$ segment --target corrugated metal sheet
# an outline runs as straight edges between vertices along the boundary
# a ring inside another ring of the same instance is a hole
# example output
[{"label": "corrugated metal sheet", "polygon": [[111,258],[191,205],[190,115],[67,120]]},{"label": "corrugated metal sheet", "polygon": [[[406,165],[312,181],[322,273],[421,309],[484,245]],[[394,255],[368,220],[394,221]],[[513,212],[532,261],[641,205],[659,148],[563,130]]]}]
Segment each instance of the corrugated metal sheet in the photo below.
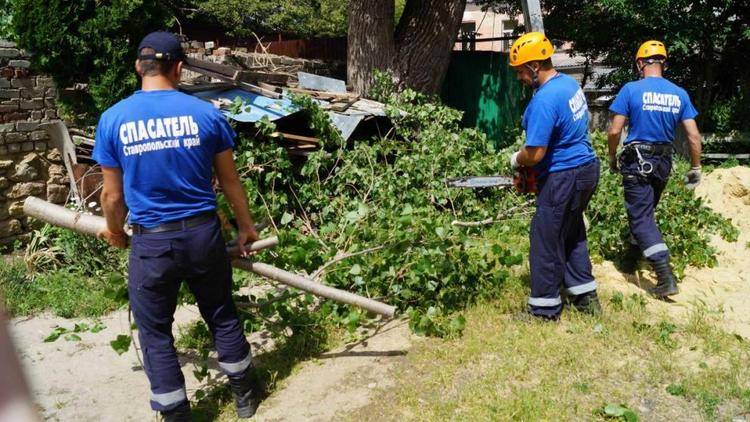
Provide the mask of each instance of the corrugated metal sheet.
[{"label": "corrugated metal sheet", "polygon": [[213,90],[198,92],[192,95],[208,100],[214,100],[234,102],[237,97],[242,99],[246,105],[241,112],[236,114],[224,109],[220,110],[229,118],[241,122],[257,122],[264,116],[268,117],[270,121],[274,121],[278,119],[289,115],[300,110],[287,98],[273,99],[239,89],[230,89],[228,90]]}]

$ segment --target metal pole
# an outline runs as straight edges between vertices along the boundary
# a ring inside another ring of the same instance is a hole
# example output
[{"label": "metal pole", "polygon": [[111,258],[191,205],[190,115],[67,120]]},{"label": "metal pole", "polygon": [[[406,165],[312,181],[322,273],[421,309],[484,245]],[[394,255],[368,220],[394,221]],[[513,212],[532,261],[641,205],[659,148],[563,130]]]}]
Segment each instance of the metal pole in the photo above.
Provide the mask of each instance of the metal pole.
[{"label": "metal pole", "polygon": [[[262,263],[238,258],[232,260],[232,265],[237,268],[256,273],[262,276],[313,294],[347,304],[360,307],[366,310],[389,318],[395,315],[395,307],[361,296],[325,285],[287,271]],[[73,230],[79,233],[90,235],[96,235],[97,231],[107,225],[103,217],[79,213],[34,197],[28,197],[24,203],[24,213],[30,216],[53,225]],[[254,242],[245,246],[249,250],[254,251],[275,246],[278,242],[276,236]],[[227,248],[230,256],[236,257],[238,253],[237,246]]]},{"label": "metal pole", "polygon": [[524,25],[526,29],[526,32],[539,32],[544,33],[544,29],[541,9],[540,0],[522,0],[522,4],[524,16]]}]

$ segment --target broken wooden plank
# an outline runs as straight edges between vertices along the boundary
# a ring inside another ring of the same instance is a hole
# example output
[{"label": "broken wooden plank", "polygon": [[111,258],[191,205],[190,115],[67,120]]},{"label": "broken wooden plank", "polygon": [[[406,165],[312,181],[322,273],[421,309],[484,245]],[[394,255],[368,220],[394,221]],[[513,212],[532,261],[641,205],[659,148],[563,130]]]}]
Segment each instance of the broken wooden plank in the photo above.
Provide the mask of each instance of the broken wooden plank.
[{"label": "broken wooden plank", "polygon": [[276,138],[282,137],[286,140],[289,140],[307,144],[319,145],[320,143],[318,138],[310,137],[299,135],[281,132],[276,131],[272,133],[269,137]]},{"label": "broken wooden plank", "polygon": [[233,80],[236,80],[243,70],[233,66],[225,65],[207,61],[187,57],[184,61],[184,66],[191,68],[199,68],[208,70],[215,73],[218,73]]},{"label": "broken wooden plank", "polygon": [[249,83],[235,80],[221,73],[218,73],[207,69],[191,66],[186,64],[183,68],[217,79],[230,83],[234,86],[243,90],[265,96],[271,98],[278,99],[283,97],[282,94],[264,89]]},{"label": "broken wooden plank", "polygon": [[209,90],[224,89],[234,87],[234,84],[226,82],[219,82],[217,83],[213,83],[193,85],[187,84],[180,84],[177,88],[181,91],[190,94]]}]

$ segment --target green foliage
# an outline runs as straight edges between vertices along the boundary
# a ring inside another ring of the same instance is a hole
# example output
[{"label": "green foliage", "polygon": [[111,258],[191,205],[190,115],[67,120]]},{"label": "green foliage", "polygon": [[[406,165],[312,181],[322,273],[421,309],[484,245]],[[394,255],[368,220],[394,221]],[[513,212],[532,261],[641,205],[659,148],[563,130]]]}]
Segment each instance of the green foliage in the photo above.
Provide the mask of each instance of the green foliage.
[{"label": "green foliage", "polygon": [[13,40],[14,38],[14,34],[12,28],[12,0],[0,0],[0,39]]},{"label": "green foliage", "polygon": [[[326,113],[308,98],[298,97],[294,102],[310,111],[310,122],[326,148],[309,155],[304,163],[292,160],[283,148],[255,137],[242,137],[237,154],[237,163],[250,197],[255,198],[254,213],[258,219],[269,218],[279,230],[280,244],[273,253],[264,253],[259,257],[285,269],[319,275],[326,284],[384,300],[411,314],[415,330],[428,334],[449,334],[463,330],[463,318],[448,316],[480,297],[493,297],[509,275],[508,267],[523,263],[528,221],[510,219],[503,224],[468,229],[450,225],[453,220],[482,220],[525,201],[524,197],[500,189],[466,190],[446,188],[444,180],[450,177],[510,172],[506,155],[495,151],[486,137],[475,130],[464,130],[457,127],[461,114],[415,92],[407,90],[400,93],[382,91],[389,104],[388,112],[396,121],[395,136],[344,143],[330,123]],[[327,303],[330,314],[326,318],[350,327],[364,320],[359,311]]]},{"label": "green foliage", "polygon": [[107,327],[100,322],[96,320],[91,327],[88,323],[76,323],[72,329],[60,326],[56,326],[52,332],[44,339],[44,342],[55,342],[60,336],[65,335],[65,341],[79,341],[82,339],[78,333],[90,332],[93,333],[98,333]]},{"label": "green foliage", "polygon": [[629,422],[636,422],[639,420],[637,414],[633,410],[629,409],[626,405],[622,404],[619,405],[615,404],[608,404],[599,409],[595,410],[594,414],[600,416],[610,419],[614,419]]},{"label": "green foliage", "polygon": [[0,294],[4,299],[6,310],[12,315],[28,315],[44,311],[50,311],[59,316],[67,318],[93,316],[100,316],[117,308],[118,303],[108,298],[105,293],[109,286],[97,277],[88,277],[67,269],[60,269],[31,276],[27,275],[24,266],[19,262],[8,265],[0,271]]},{"label": "green foliage", "polygon": [[[739,231],[726,219],[706,207],[701,199],[694,196],[693,192],[687,189],[682,182],[682,176],[688,171],[689,163],[676,157],[671,177],[656,211],[656,219],[670,251],[670,258],[678,274],[682,274],[688,264],[698,267],[713,266],[717,263],[715,251],[710,245],[709,233],[718,233],[727,241],[736,241]],[[603,170],[598,189],[591,202],[587,214],[592,226],[588,234],[589,248],[592,253],[608,260],[619,261],[627,254],[629,247],[628,243],[629,231],[627,219],[623,203],[623,193],[621,176]],[[606,135],[600,132],[592,134],[592,141],[600,157],[606,162]]]},{"label": "green foliage", "polygon": [[14,259],[0,269],[0,294],[4,299],[6,309],[13,315],[27,315],[43,311],[50,311],[64,317],[100,316],[123,305],[127,299],[126,285],[123,275],[126,269],[125,252],[108,247],[103,241],[52,226],[46,225],[33,233],[32,239],[27,246],[23,261]]},{"label": "green foliage", "polygon": [[111,347],[120,355],[128,351],[132,340],[130,335],[118,335],[116,339],[110,342]]},{"label": "green foliage", "polygon": [[136,87],[137,79],[133,69],[137,44],[144,35],[151,31],[172,27],[172,14],[163,3],[139,0],[115,0],[103,2],[94,0],[69,1],[25,0],[10,0],[13,6],[13,29],[19,45],[33,53],[32,59],[35,67],[41,72],[52,75],[59,87],[68,87],[76,83],[88,83],[88,93],[75,101],[64,97],[60,99],[76,113],[87,112],[93,113],[100,112],[131,93]]},{"label": "green foliage", "polygon": [[231,35],[242,37],[249,37],[254,32],[260,34],[285,33],[303,37],[345,36],[347,29],[347,0],[283,0],[279,1],[263,0],[207,0],[197,2],[199,13],[210,17],[226,28]]},{"label": "green foliage", "polygon": [[[603,58],[604,65],[616,67],[616,71],[602,79],[600,83],[614,83],[617,87],[634,78],[633,56],[640,43],[650,39],[659,39],[666,43],[670,55],[667,76],[690,92],[699,111],[703,113],[699,118],[704,130],[726,130],[730,121],[733,129],[748,130],[748,101],[736,92],[747,92],[750,85],[750,70],[743,63],[750,44],[750,7],[748,3],[725,0],[710,2],[695,0],[669,0],[650,2],[631,0],[556,0],[543,2],[547,13],[544,26],[554,38],[574,41],[574,49],[583,55]],[[728,104],[742,102],[746,107],[728,108]],[[689,10],[689,13],[675,13],[676,10]]]}]

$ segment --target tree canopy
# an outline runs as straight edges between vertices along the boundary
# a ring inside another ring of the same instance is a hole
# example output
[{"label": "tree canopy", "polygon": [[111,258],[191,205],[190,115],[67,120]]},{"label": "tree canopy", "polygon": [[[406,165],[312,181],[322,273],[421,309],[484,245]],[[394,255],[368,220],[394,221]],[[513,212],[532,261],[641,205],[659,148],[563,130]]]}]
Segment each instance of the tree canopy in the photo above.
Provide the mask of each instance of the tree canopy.
[{"label": "tree canopy", "polygon": [[[552,38],[571,41],[575,52],[601,61],[603,65],[613,67],[614,71],[598,81],[602,85],[613,84],[617,87],[637,77],[634,66],[634,54],[640,43],[650,39],[663,40],[667,46],[670,55],[666,77],[687,88],[700,113],[699,120],[705,130],[726,131],[730,129],[750,130],[750,69],[745,63],[750,47],[750,2],[726,0],[661,0],[646,2],[638,0],[544,0],[543,5],[545,30]],[[484,0],[483,5],[520,14],[520,1],[508,2]]]},{"label": "tree canopy", "polygon": [[345,36],[347,28],[347,12],[348,0],[196,0],[195,3],[199,14],[212,17],[232,35],[240,37],[250,36],[254,32],[259,34],[274,33],[284,33],[304,37]]},{"label": "tree canopy", "polygon": [[20,46],[32,52],[34,65],[40,71],[52,75],[59,87],[69,87],[76,83],[88,83],[88,90],[82,99],[69,103],[74,113],[102,111],[118,100],[130,94],[136,87],[137,79],[133,70],[137,43],[149,32],[170,27],[174,16],[168,8],[159,2],[140,0],[115,0],[104,2],[97,0],[80,0],[72,2],[61,0],[12,0],[13,32]]}]

